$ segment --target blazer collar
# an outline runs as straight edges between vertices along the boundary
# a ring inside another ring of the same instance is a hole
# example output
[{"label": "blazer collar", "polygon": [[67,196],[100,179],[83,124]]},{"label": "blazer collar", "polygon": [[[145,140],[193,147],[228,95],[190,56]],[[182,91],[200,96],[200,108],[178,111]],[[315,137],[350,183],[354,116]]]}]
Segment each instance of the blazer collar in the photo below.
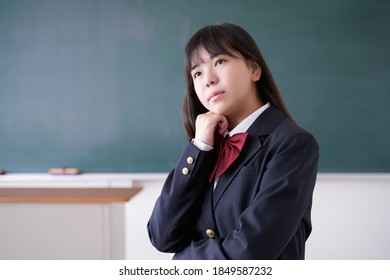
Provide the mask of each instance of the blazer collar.
[{"label": "blazer collar", "polygon": [[271,106],[261,114],[248,129],[248,133],[251,134],[259,136],[268,136],[285,118],[281,112],[275,107]]},{"label": "blazer collar", "polygon": [[275,107],[271,106],[260,115],[248,129],[248,136],[242,151],[237,159],[219,179],[218,183],[214,191],[213,196],[213,210],[216,207],[221,197],[237,174],[241,167],[245,165],[262,147],[262,139],[267,137],[285,118],[279,110]]}]

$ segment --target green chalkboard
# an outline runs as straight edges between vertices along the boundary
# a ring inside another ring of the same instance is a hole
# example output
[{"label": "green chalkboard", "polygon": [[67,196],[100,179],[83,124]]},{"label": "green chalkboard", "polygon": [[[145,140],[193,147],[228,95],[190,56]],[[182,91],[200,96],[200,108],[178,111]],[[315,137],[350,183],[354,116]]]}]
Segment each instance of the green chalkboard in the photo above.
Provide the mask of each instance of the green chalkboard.
[{"label": "green chalkboard", "polygon": [[185,139],[181,121],[181,107],[184,91],[183,50],[187,41],[194,32],[204,25],[225,21],[241,25],[251,33],[258,43],[290,110],[300,125],[314,134],[319,142],[321,154],[320,172],[390,172],[390,84],[389,79],[390,51],[390,2],[385,0],[290,1],[176,0],[34,0],[0,0],[0,168],[12,173],[44,172],[53,167],[76,167],[85,172],[166,172],[173,168],[185,144]]}]

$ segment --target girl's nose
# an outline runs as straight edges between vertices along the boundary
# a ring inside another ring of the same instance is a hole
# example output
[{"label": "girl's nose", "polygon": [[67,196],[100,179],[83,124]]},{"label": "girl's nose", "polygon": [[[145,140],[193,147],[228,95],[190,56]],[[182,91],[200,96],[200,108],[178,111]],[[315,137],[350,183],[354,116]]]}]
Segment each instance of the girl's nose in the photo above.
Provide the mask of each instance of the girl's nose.
[{"label": "girl's nose", "polygon": [[216,75],[213,75],[215,74],[211,72],[211,73],[208,74],[206,81],[206,86],[209,87],[217,83],[218,83],[218,79]]},{"label": "girl's nose", "polygon": [[210,86],[215,84],[214,80],[210,80],[207,84],[207,87],[211,87]]}]

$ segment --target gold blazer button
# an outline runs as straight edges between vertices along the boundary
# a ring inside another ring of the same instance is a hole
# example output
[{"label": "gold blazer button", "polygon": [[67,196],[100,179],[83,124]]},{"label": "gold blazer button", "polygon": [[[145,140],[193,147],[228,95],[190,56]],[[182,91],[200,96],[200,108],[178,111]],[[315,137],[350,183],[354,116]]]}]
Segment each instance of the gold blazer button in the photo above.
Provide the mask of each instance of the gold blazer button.
[{"label": "gold blazer button", "polygon": [[193,157],[192,158],[191,156],[187,158],[187,162],[188,164],[192,164],[194,162]]},{"label": "gold blazer button", "polygon": [[214,238],[215,236],[215,232],[213,230],[209,229],[206,230],[206,235],[210,238]]},{"label": "gold blazer button", "polygon": [[189,173],[189,169],[186,167],[185,166],[182,170],[182,174],[187,175]]}]

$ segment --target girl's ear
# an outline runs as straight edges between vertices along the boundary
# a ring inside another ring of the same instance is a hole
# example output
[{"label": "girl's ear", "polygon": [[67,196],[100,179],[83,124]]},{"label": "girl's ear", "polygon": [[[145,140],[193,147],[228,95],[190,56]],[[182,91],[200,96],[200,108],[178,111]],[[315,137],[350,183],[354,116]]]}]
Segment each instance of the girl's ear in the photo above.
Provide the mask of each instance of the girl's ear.
[{"label": "girl's ear", "polygon": [[252,70],[252,80],[253,82],[257,82],[260,78],[261,76],[262,70],[258,63],[254,60],[250,60],[252,61],[249,61],[249,66]]}]

